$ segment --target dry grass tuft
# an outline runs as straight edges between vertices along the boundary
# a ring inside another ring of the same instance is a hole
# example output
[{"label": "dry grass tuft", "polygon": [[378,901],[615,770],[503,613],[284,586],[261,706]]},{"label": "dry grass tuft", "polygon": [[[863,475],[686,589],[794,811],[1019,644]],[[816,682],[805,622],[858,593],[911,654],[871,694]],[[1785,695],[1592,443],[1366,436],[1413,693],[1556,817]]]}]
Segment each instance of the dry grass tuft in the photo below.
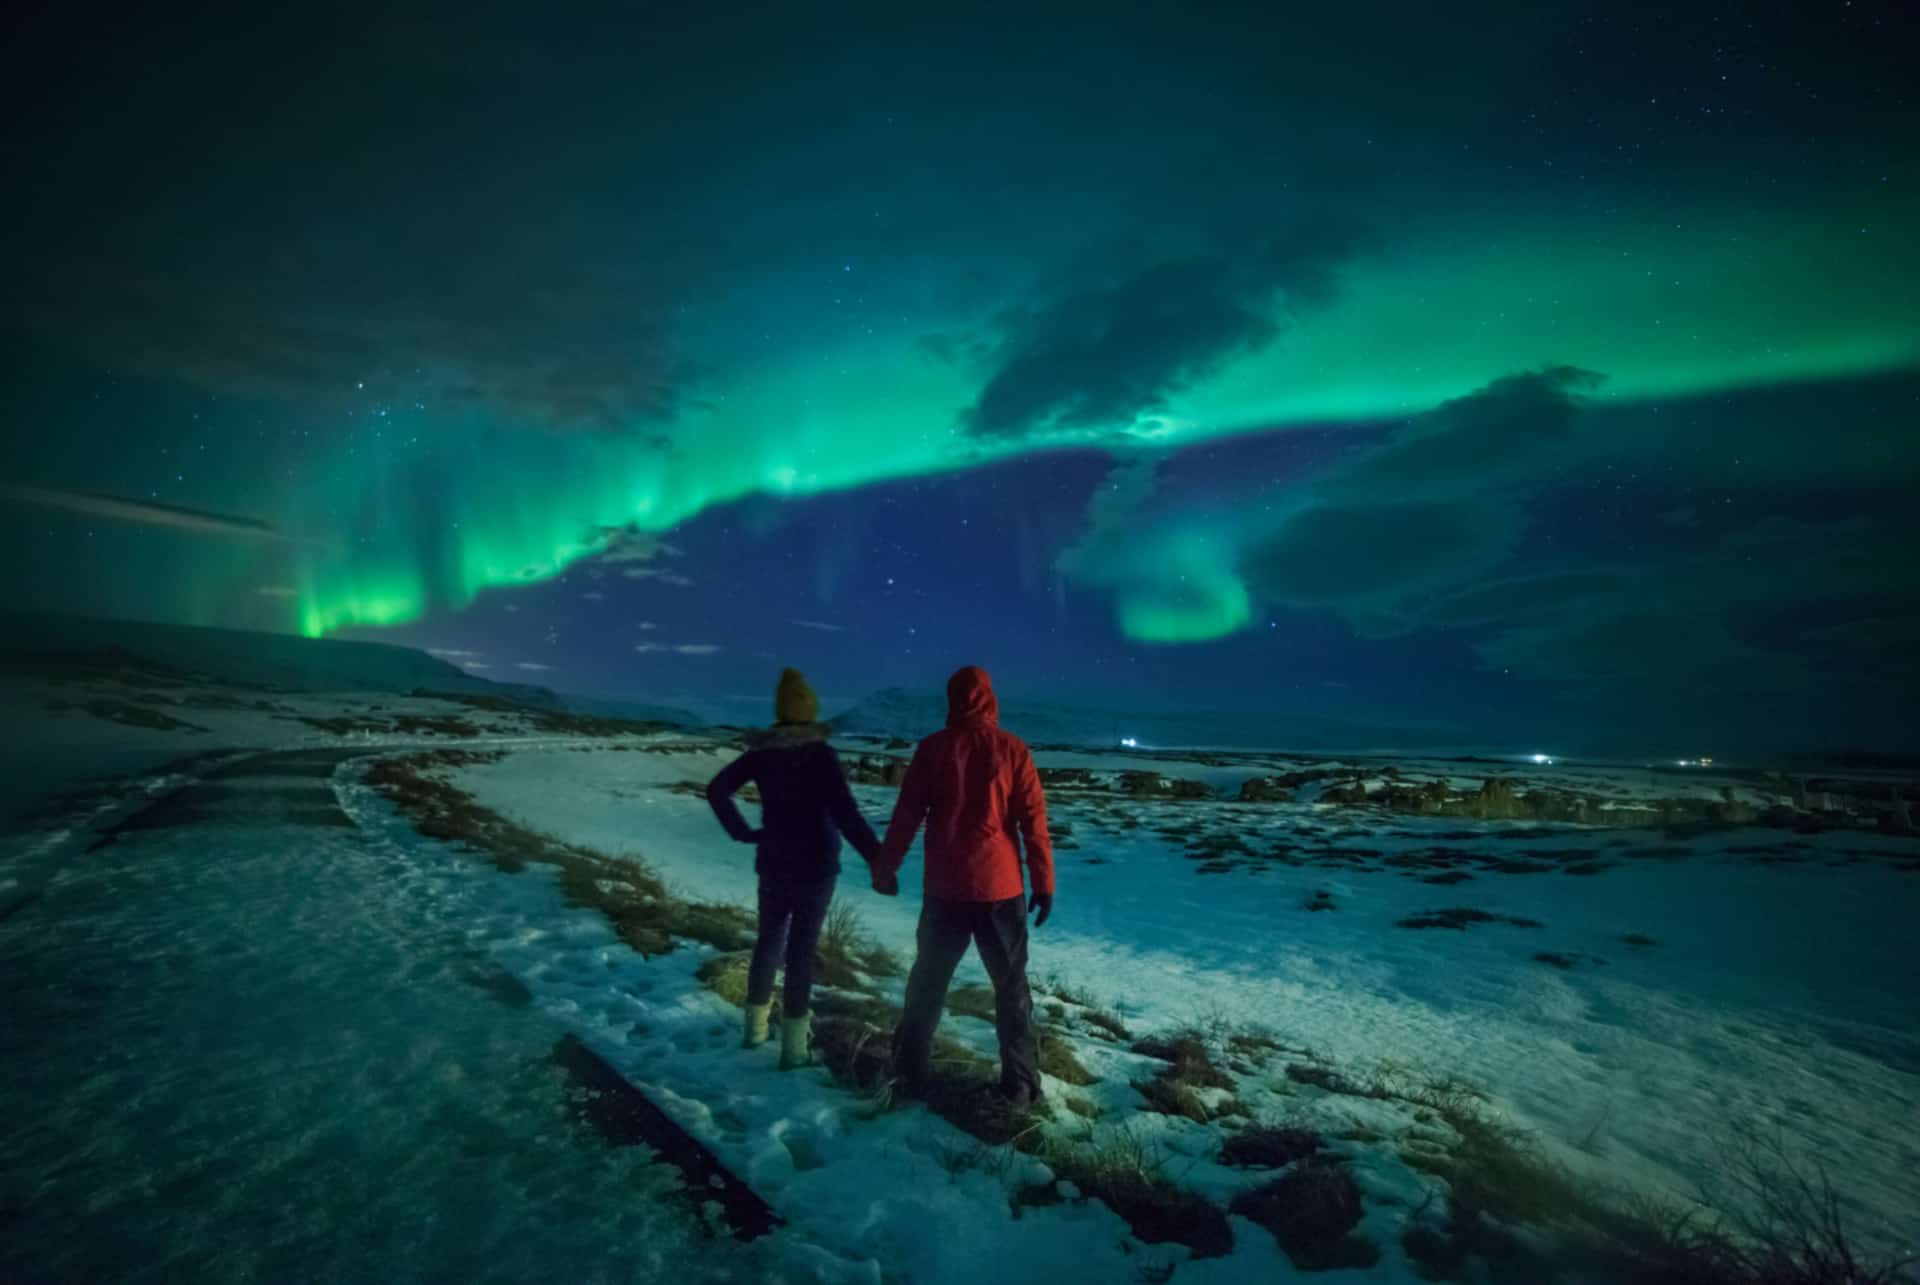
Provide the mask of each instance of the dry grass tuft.
[{"label": "dry grass tuft", "polygon": [[756,927],[754,915],[739,906],[684,901],[670,895],[658,877],[638,859],[619,859],[527,829],[479,805],[470,795],[431,773],[435,768],[487,761],[498,756],[448,750],[378,760],[367,772],[365,781],[395,804],[425,837],[464,845],[505,872],[518,873],[535,864],[558,868],[562,890],[570,904],[600,911],[630,947],[649,957],[673,951],[676,937],[699,941],[726,952],[751,947]]},{"label": "dry grass tuft", "polygon": [[1303,1161],[1283,1177],[1240,1193],[1231,1201],[1230,1210],[1268,1229],[1295,1266],[1306,1271],[1371,1267],[1379,1260],[1379,1247],[1352,1233],[1365,1212],[1359,1187],[1343,1164],[1317,1158]]},{"label": "dry grass tuft", "polygon": [[1313,1129],[1291,1125],[1253,1125],[1229,1136],[1223,1143],[1220,1152],[1220,1163],[1227,1166],[1277,1169],[1312,1156],[1322,1149],[1325,1141]]},{"label": "dry grass tuft", "polygon": [[[1872,1255],[1854,1241],[1827,1174],[1817,1169],[1810,1173],[1776,1140],[1763,1140],[1749,1130],[1734,1133],[1718,1190],[1705,1190],[1690,1204],[1636,1198],[1582,1180],[1544,1154],[1533,1140],[1458,1100],[1434,1108],[1460,1139],[1447,1154],[1403,1153],[1408,1162],[1446,1179],[1451,1196],[1445,1221],[1415,1225],[1402,1241],[1409,1258],[1428,1274],[1449,1279],[1484,1274],[1478,1263],[1502,1278],[1550,1281],[1577,1277],[1630,1282],[1634,1285],[1899,1285],[1911,1260]],[[1516,1225],[1547,1233],[1547,1241],[1515,1235]]]},{"label": "dry grass tuft", "polygon": [[866,986],[865,974],[872,976],[893,976],[900,972],[898,957],[868,934],[860,910],[851,902],[835,899],[824,922],[816,951],[816,977],[824,984],[845,989],[860,989]]},{"label": "dry grass tuft", "polygon": [[1126,1221],[1136,1236],[1146,1243],[1178,1243],[1188,1246],[1196,1258],[1222,1256],[1233,1248],[1232,1230],[1223,1212],[1204,1197],[1167,1179],[1159,1154],[1131,1130],[1123,1127],[1104,1131],[1079,1142],[1050,1138],[1039,1154],[1059,1178],[1071,1182],[1085,1195],[1101,1200]]},{"label": "dry grass tuft", "polygon": [[1094,1008],[1083,1008],[1079,1015],[1082,1021],[1100,1033],[1116,1041],[1123,1042],[1132,1041],[1132,1034],[1118,1015],[1110,1011]]},{"label": "dry grass tuft", "polygon": [[1040,1070],[1045,1074],[1077,1086],[1085,1086],[1098,1082],[1099,1077],[1095,1075],[1081,1063],[1069,1042],[1049,1027],[1041,1026],[1037,1031]]},{"label": "dry grass tuft", "polygon": [[991,1022],[995,1020],[995,996],[991,987],[976,982],[950,988],[945,1005],[948,1012],[958,1015],[972,1017]]},{"label": "dry grass tuft", "polygon": [[1167,1070],[1152,1078],[1132,1081],[1132,1086],[1143,1098],[1143,1110],[1185,1118],[1200,1123],[1208,1123],[1216,1118],[1216,1112],[1192,1085]]},{"label": "dry grass tuft", "polygon": [[1204,1034],[1197,1029],[1188,1028],[1165,1038],[1142,1039],[1131,1046],[1133,1052],[1173,1063],[1169,1074],[1185,1083],[1198,1087],[1229,1089],[1235,1087],[1235,1081],[1215,1063]]}]

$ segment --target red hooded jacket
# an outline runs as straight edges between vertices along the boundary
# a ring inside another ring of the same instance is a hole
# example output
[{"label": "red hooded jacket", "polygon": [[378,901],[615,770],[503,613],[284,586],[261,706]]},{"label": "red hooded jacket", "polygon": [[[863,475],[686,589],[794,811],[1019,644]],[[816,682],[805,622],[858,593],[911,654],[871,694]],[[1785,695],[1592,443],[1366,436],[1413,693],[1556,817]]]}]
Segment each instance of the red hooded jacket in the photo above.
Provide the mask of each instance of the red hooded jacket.
[{"label": "red hooded jacket", "polygon": [[1031,753],[1023,741],[998,727],[998,705],[985,670],[971,665],[956,672],[948,683],[949,710],[946,728],[920,741],[911,761],[874,871],[878,876],[898,871],[923,820],[926,824],[924,893],[931,898],[977,902],[1005,900],[1025,892],[1017,836],[1023,841],[1034,895],[1053,895],[1054,872],[1042,790]]}]

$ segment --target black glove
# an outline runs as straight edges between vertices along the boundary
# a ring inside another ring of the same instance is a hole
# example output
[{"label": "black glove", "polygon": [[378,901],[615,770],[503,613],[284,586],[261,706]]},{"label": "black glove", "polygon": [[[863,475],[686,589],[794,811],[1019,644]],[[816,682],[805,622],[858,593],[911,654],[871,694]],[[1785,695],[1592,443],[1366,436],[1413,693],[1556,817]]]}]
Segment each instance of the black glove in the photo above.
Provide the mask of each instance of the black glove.
[{"label": "black glove", "polygon": [[1031,895],[1030,902],[1030,910],[1034,915],[1033,927],[1037,928],[1044,925],[1050,916],[1053,903],[1053,894],[1036,894]]}]

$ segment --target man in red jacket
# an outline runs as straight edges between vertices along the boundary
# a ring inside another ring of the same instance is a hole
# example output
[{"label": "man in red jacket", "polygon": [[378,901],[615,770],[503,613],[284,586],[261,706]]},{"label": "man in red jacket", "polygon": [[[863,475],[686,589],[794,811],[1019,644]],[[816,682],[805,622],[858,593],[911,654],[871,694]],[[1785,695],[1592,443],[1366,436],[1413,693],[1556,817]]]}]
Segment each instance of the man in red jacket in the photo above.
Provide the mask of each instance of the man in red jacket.
[{"label": "man in red jacket", "polygon": [[933,1037],[952,976],[970,941],[976,945],[993,985],[1001,1061],[1001,1091],[1014,1106],[1033,1105],[1042,1095],[1026,967],[1028,950],[1026,890],[1020,863],[1020,841],[1024,842],[1036,928],[1049,918],[1054,892],[1054,873],[1042,791],[1032,755],[1023,741],[998,727],[997,703],[986,671],[968,665],[949,679],[947,728],[922,740],[911,760],[874,872],[874,887],[884,894],[898,893],[897,873],[922,822],[926,821],[924,898],[903,1015],[894,1035],[894,1067],[903,1092],[913,1093],[925,1085]]}]

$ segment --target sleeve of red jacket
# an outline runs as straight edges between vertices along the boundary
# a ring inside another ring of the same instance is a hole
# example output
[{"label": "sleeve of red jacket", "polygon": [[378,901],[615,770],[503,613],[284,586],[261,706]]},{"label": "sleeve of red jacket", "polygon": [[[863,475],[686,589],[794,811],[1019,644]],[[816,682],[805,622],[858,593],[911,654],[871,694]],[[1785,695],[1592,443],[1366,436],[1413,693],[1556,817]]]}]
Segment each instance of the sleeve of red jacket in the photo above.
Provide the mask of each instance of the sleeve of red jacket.
[{"label": "sleeve of red jacket", "polygon": [[924,744],[916,749],[902,783],[899,795],[874,870],[877,875],[893,874],[899,870],[929,809],[929,765]]},{"label": "sleeve of red jacket", "polygon": [[1055,890],[1055,882],[1052,845],[1048,829],[1043,791],[1031,753],[1023,750],[1016,768],[1012,796],[1016,811],[1016,818],[1022,838],[1033,894],[1051,896]]}]

